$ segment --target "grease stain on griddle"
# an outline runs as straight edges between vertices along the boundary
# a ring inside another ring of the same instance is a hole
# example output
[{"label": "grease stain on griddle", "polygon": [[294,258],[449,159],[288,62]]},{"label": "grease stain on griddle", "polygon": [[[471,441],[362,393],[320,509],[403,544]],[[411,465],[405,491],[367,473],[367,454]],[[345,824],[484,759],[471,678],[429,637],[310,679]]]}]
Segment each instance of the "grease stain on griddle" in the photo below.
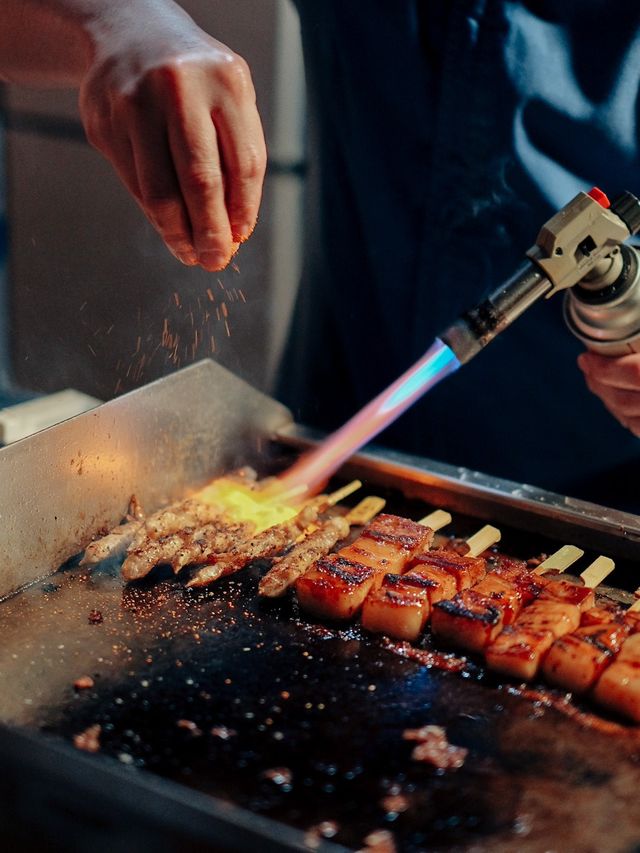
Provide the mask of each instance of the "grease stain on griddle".
[{"label": "grease stain on griddle", "polygon": [[[71,741],[79,733],[100,725],[100,752],[92,760],[116,759],[134,772],[152,772],[310,832],[331,826],[332,840],[357,849],[372,831],[388,827],[400,850],[540,850],[543,839],[560,838],[577,851],[585,838],[598,850],[629,848],[640,839],[640,818],[634,805],[640,773],[627,742],[584,729],[548,707],[536,714],[532,702],[496,689],[499,682],[480,665],[469,665],[463,678],[393,654],[355,625],[341,628],[305,622],[290,599],[266,605],[255,597],[256,583],[264,566],[257,565],[202,592],[189,592],[168,572],[135,586],[123,587],[116,564],[89,571],[71,564],[51,582],[31,588],[3,604],[3,643],[0,649],[0,711],[1,719]],[[445,726],[449,741],[470,750],[465,765],[451,774],[409,760],[412,744],[402,741],[402,731],[430,723]],[[72,685],[81,676],[91,677],[94,686],[78,691]],[[87,614],[99,610],[103,622],[90,624]]]}]

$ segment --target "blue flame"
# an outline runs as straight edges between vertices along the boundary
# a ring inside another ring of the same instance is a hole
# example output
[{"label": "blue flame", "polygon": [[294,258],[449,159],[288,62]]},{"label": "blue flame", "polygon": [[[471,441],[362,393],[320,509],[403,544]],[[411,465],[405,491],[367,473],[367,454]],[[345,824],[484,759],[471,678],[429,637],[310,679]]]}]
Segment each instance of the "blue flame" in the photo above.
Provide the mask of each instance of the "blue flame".
[{"label": "blue flame", "polygon": [[408,375],[405,380],[385,402],[382,411],[387,412],[397,408],[402,410],[405,404],[412,398],[417,399],[446,376],[458,369],[461,365],[454,352],[441,339],[436,339],[434,344]]}]

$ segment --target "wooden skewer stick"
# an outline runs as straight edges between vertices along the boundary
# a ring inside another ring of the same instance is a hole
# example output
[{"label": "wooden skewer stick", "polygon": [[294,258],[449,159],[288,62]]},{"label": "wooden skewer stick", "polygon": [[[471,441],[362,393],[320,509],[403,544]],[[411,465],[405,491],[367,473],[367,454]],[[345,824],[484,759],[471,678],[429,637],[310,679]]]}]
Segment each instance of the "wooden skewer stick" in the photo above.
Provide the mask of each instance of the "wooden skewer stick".
[{"label": "wooden skewer stick", "polygon": [[499,529],[490,525],[485,525],[466,540],[468,548],[466,556],[477,557],[487,549],[501,540],[501,533]]},{"label": "wooden skewer stick", "polygon": [[438,531],[452,522],[452,517],[450,513],[441,509],[437,509],[424,517],[417,522],[420,524],[429,527],[434,531]]},{"label": "wooden skewer stick", "polygon": [[564,545],[536,567],[531,573],[541,575],[552,569],[560,572],[564,571],[584,555],[584,551],[576,546],[570,545]]},{"label": "wooden skewer stick", "polygon": [[636,612],[640,611],[640,599],[638,599],[635,603],[628,608],[626,612]]},{"label": "wooden skewer stick", "polygon": [[611,558],[601,555],[594,560],[580,575],[586,586],[593,589],[599,585],[615,568],[615,563]]},{"label": "wooden skewer stick", "polygon": [[361,501],[346,514],[345,519],[350,526],[363,526],[369,523],[386,505],[386,501],[382,498],[375,496],[368,496]]},{"label": "wooden skewer stick", "polygon": [[346,498],[362,487],[362,482],[359,480],[354,480],[332,493],[328,495],[328,506],[333,506]]}]

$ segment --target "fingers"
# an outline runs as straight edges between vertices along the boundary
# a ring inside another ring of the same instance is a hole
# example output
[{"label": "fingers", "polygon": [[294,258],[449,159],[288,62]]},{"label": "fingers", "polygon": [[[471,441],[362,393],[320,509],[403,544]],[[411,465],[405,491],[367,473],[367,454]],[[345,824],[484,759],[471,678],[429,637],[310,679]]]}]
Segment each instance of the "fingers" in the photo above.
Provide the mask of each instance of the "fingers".
[{"label": "fingers", "polygon": [[134,115],[130,121],[131,144],[138,188],[137,198],[147,216],[174,255],[186,265],[195,265],[198,260],[193,244],[190,220],[175,169],[164,125]]},{"label": "fingers", "polygon": [[215,129],[208,113],[203,111],[184,116],[183,120],[172,124],[169,129],[169,143],[181,192],[186,206],[191,224],[194,248],[200,264],[207,269],[218,270],[226,266],[231,255],[232,235],[225,203],[224,179]]},{"label": "fingers", "polygon": [[206,38],[201,49],[187,49],[178,61],[175,54],[146,68],[132,72],[133,62],[115,70],[105,63],[88,75],[81,92],[81,109],[89,141],[111,161],[119,176],[171,250],[184,264],[199,264],[210,271],[224,269],[242,241],[252,233],[257,217],[266,165],[266,149],[249,70],[245,62],[223,46]]},{"label": "fingers", "polygon": [[600,399],[611,414],[635,435],[640,437],[640,354],[632,354],[616,358],[600,356],[593,353],[584,353],[578,359],[579,368],[583,371],[588,388]]},{"label": "fingers", "polygon": [[578,357],[578,364],[582,371],[596,377],[600,383],[618,388],[625,388],[629,390],[640,390],[640,353],[633,353],[618,357],[609,357],[590,352],[585,352]]},{"label": "fingers", "polygon": [[238,242],[242,242],[250,236],[255,226],[258,214],[267,159],[264,137],[259,117],[254,102],[248,96],[233,99],[225,111],[214,112],[214,118],[220,141],[225,174],[229,177],[226,189],[226,202],[233,238]]}]

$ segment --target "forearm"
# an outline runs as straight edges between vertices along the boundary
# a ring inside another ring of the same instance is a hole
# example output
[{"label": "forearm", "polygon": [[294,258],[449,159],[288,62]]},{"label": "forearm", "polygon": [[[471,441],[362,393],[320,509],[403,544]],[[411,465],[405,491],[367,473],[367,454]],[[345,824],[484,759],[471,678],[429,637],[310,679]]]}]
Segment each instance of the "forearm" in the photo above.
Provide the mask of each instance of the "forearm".
[{"label": "forearm", "polygon": [[143,28],[149,33],[157,25],[159,30],[171,28],[173,23],[183,26],[188,15],[171,0],[2,0],[0,7],[0,79],[25,85],[44,87],[53,86],[78,87],[94,59],[109,52],[110,44],[121,44],[132,38]]}]

